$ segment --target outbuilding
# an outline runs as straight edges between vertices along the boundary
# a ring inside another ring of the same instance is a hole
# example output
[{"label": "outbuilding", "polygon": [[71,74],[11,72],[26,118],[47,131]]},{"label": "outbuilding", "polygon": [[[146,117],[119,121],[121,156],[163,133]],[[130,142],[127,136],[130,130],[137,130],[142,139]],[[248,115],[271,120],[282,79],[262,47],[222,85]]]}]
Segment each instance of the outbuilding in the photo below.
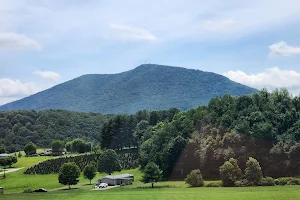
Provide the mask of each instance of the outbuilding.
[{"label": "outbuilding", "polygon": [[134,175],[130,174],[121,174],[119,175],[109,175],[102,178],[98,179],[98,185],[102,183],[106,183],[110,186],[120,185],[125,184],[123,185],[128,185],[132,184],[132,183],[134,180]]}]

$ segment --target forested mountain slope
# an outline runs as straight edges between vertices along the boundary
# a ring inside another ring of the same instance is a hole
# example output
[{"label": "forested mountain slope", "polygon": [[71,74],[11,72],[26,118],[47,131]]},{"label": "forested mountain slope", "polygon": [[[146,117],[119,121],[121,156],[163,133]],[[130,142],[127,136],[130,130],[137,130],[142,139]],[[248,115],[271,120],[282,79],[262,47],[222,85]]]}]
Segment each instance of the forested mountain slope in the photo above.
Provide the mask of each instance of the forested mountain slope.
[{"label": "forested mountain slope", "polygon": [[0,112],[0,144],[4,144],[8,152],[11,152],[23,150],[24,146],[30,141],[42,148],[51,147],[51,142],[55,139],[66,141],[69,141],[75,138],[82,138],[88,141],[93,141],[100,137],[103,124],[111,118],[111,115],[103,115],[96,113],[84,113],[59,110],[48,110],[39,112],[33,111],[6,111]]},{"label": "forested mountain slope", "polygon": [[206,105],[211,98],[228,94],[238,96],[255,92],[256,90],[232,81],[225,77],[217,74],[203,71],[176,67],[148,64],[146,64],[129,71],[117,74],[98,74],[84,75],[46,90],[20,100],[0,106],[0,110],[36,110],[59,109],[84,112],[96,112],[112,114],[121,113],[134,113],[140,110],[165,110],[174,107],[184,110],[201,105]]}]

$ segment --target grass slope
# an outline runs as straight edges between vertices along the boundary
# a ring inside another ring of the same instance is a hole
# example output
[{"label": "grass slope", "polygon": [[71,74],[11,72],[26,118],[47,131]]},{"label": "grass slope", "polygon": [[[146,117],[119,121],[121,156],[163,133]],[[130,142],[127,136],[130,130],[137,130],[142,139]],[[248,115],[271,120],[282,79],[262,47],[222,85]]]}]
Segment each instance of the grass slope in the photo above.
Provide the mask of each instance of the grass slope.
[{"label": "grass slope", "polygon": [[299,199],[299,186],[289,186],[285,187],[266,187],[244,188],[174,188],[152,189],[115,189],[103,191],[90,191],[81,189],[68,191],[58,191],[40,194],[13,194],[0,196],[0,199],[29,200],[51,200],[55,199],[74,200],[113,200],[154,200],[158,199],[165,200],[196,200],[200,199],[223,200],[268,200],[272,199],[281,200],[294,200]]},{"label": "grass slope", "polygon": [[[135,175],[135,180],[133,185],[121,187],[104,191],[95,191],[91,190],[97,182],[97,178],[104,176],[106,174],[98,174],[90,186],[88,181],[81,176],[79,184],[75,186],[74,185],[72,190],[65,190],[67,187],[58,183],[57,174],[45,175],[24,175],[23,172],[26,168],[44,160],[45,159],[50,159],[53,157],[24,157],[19,159],[14,167],[25,167],[22,170],[8,174],[6,179],[0,181],[0,186],[5,188],[5,194],[0,196],[0,200],[6,200],[10,199],[17,200],[45,200],[62,199],[67,200],[71,199],[86,200],[96,200],[100,199],[105,200],[136,200],[149,199],[153,200],[157,199],[168,200],[191,200],[202,199],[225,200],[265,200],[269,199],[284,200],[290,200],[299,199],[300,191],[300,186],[285,186],[263,187],[233,188],[188,188],[186,184],[182,181],[173,181],[161,182],[154,185],[158,188],[151,189],[149,184],[144,184],[139,181],[142,176],[141,172],[137,169],[131,170],[126,170],[114,173],[114,174],[131,173]],[[49,193],[35,193],[29,194],[21,193],[26,189],[36,189],[42,187],[48,189]]]},{"label": "grass slope", "polygon": [[129,71],[117,74],[99,74],[85,75],[61,84],[49,89],[23,99],[1,106],[0,110],[37,110],[58,109],[89,112],[97,112],[113,114],[120,113],[134,113],[139,110],[162,110],[174,107],[184,110],[201,105],[207,104],[212,97],[220,96],[227,94],[238,96],[255,92],[256,90],[241,84],[234,82],[223,76],[218,74],[197,70],[150,64],[146,64]]}]

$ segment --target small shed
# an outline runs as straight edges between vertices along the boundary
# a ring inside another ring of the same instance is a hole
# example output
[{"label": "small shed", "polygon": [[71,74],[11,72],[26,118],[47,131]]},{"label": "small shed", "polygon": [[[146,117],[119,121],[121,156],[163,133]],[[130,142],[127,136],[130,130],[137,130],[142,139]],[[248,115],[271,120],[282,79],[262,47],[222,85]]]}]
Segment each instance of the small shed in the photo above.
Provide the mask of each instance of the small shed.
[{"label": "small shed", "polygon": [[5,158],[5,157],[9,157],[10,155],[5,153],[1,153],[3,154],[0,154],[0,157]]},{"label": "small shed", "polygon": [[128,185],[132,184],[132,183],[134,180],[134,175],[130,174],[122,174],[118,175],[113,175],[115,176],[109,175],[102,178],[98,179],[98,184],[102,183],[106,183],[110,186],[120,185],[125,184],[123,185]]}]

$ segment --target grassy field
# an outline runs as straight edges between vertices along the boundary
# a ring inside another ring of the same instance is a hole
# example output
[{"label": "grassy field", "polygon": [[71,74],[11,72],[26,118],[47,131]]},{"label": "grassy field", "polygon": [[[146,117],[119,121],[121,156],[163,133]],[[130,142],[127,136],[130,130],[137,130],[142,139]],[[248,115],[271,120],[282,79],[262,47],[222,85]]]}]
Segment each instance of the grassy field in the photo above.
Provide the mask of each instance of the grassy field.
[{"label": "grassy field", "polygon": [[17,200],[50,200],[58,199],[69,200],[73,199],[84,200],[133,200],[155,200],[159,199],[164,200],[194,200],[198,199],[219,200],[284,200],[293,200],[300,199],[300,186],[286,186],[284,187],[266,187],[244,188],[176,188],[144,189],[115,189],[103,191],[92,191],[80,189],[68,191],[57,191],[45,193],[25,194],[12,194],[0,196],[0,200],[4,199],[6,200],[10,199]]},{"label": "grassy field", "polygon": [[[24,175],[23,172],[29,167],[46,159],[52,159],[52,157],[22,157],[18,161],[13,167],[23,167],[23,169],[19,171],[7,174],[7,178],[0,181],[0,186],[5,188],[5,194],[0,196],[0,200],[4,199],[7,200],[35,200],[62,199],[66,200],[71,199],[89,200],[104,199],[102,200],[111,199],[117,200],[120,199],[124,200],[131,199],[149,199],[153,200],[158,199],[167,200],[186,199],[191,200],[195,199],[226,200],[245,200],[254,200],[274,199],[279,200],[300,199],[300,186],[282,186],[266,187],[232,188],[188,188],[184,181],[173,181],[161,182],[154,185],[158,188],[151,189],[150,184],[144,184],[139,181],[142,175],[138,169],[130,170],[126,170],[113,174],[128,173],[134,174],[135,180],[133,184],[128,186],[124,186],[104,191],[95,191],[91,190],[97,182],[97,179],[106,175],[98,173],[91,186],[88,181],[81,176],[78,185],[74,186],[72,190],[65,190],[67,187],[58,183],[58,174],[42,175]],[[21,193],[26,189],[30,189],[34,190],[39,188],[45,188],[50,192],[46,193],[37,193],[29,194]],[[211,181],[206,181],[207,183]]]}]

